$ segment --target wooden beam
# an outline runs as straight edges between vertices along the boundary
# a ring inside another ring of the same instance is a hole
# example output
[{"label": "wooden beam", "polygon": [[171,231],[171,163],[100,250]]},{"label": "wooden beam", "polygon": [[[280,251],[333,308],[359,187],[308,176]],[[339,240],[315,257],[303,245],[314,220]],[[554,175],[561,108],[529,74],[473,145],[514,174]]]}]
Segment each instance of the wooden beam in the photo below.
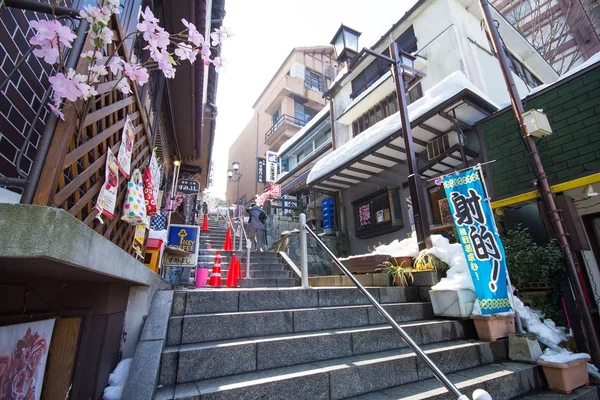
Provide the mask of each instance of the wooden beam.
[{"label": "wooden beam", "polygon": [[395,145],[391,143],[389,143],[384,146],[390,149],[403,153],[406,153],[406,150],[403,148],[399,146]]},{"label": "wooden beam", "polygon": [[340,180],[333,177],[329,177],[323,182],[329,182],[339,184],[350,187],[351,186],[355,184],[350,182]]},{"label": "wooden beam", "polygon": [[384,170],[384,169],[388,168],[390,168],[384,165],[378,164],[371,162],[363,160],[358,160],[357,162],[360,164],[371,167]]},{"label": "wooden beam", "polygon": [[397,163],[404,163],[404,161],[398,158],[393,157],[385,154],[380,153],[376,151],[370,155],[392,162]]},{"label": "wooden beam", "polygon": [[[359,173],[366,175],[372,176],[374,173],[371,171],[358,168],[350,166],[349,166],[345,168],[346,170],[354,172]],[[367,177],[366,179],[368,179]]]},{"label": "wooden beam", "polygon": [[444,134],[444,132],[438,130],[424,123],[422,123],[418,125],[418,127],[431,133],[437,136],[443,136]]}]

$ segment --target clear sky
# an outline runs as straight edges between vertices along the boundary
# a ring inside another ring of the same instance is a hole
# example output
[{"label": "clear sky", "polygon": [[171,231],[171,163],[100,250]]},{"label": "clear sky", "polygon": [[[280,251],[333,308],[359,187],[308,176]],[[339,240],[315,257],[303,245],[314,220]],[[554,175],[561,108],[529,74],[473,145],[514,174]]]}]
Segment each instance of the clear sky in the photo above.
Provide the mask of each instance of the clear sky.
[{"label": "clear sky", "polygon": [[[214,168],[214,185],[210,192],[215,196],[225,199],[228,163],[228,148],[252,117],[252,105],[293,47],[324,45],[329,43],[341,23],[362,32],[358,48],[371,45],[385,33],[416,1],[410,0],[225,0],[226,15],[224,25],[231,28],[234,36],[223,44],[222,55],[226,66],[219,75],[217,98],[218,114],[213,152]],[[252,172],[256,166],[247,166]]]}]

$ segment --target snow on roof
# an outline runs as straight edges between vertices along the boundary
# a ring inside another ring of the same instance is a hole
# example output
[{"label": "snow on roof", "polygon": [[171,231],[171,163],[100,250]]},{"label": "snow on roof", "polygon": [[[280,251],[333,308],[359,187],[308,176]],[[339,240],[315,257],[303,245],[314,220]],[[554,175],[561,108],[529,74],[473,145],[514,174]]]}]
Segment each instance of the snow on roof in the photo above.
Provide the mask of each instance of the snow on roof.
[{"label": "snow on roof", "polygon": [[303,127],[297,132],[289,139],[281,145],[278,151],[278,155],[281,155],[300,139],[315,125],[329,112],[329,105],[327,104]]},{"label": "snow on roof", "polygon": [[334,79],[331,84],[331,88],[332,87],[348,72],[348,68],[347,65],[343,68],[341,69]]},{"label": "snow on roof", "polygon": [[344,113],[345,113],[353,107],[364,98],[379,86],[391,76],[391,71],[388,71],[383,75],[376,81],[366,90],[363,92],[358,96],[348,105],[344,111]]},{"label": "snow on roof", "polygon": [[[600,63],[600,51],[592,56],[587,60],[583,63],[573,68],[562,75],[554,82],[540,85],[532,89],[523,99],[524,100],[551,86],[555,85],[565,80],[575,74],[597,63]],[[499,109],[503,109],[511,105],[510,101],[501,105]]]},{"label": "snow on roof", "polygon": [[[372,126],[317,162],[310,172],[307,183],[313,183],[346,163],[401,129],[401,122],[398,112]],[[423,97],[407,106],[411,123],[466,88],[491,104],[495,105],[492,101],[468,80],[462,72],[456,71],[424,93]]]}]

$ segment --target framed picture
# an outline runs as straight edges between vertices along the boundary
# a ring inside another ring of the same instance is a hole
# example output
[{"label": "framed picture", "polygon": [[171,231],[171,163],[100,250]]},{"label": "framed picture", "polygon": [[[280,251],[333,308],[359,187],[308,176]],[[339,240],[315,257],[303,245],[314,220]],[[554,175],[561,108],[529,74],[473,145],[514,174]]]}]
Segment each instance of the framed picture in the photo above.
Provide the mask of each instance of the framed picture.
[{"label": "framed picture", "polygon": [[453,220],[451,212],[449,206],[447,198],[445,198],[438,201],[441,219],[442,220],[442,224],[452,224]]},{"label": "framed picture", "polygon": [[378,224],[379,223],[384,222],[385,218],[384,217],[384,211],[382,210],[378,210],[376,214],[376,219]]},{"label": "framed picture", "polygon": [[[41,396],[48,353],[55,323],[55,319],[44,320],[0,327],[0,383],[4,383],[0,390],[3,399],[32,399],[39,400]],[[6,393],[1,391],[6,388]]]}]

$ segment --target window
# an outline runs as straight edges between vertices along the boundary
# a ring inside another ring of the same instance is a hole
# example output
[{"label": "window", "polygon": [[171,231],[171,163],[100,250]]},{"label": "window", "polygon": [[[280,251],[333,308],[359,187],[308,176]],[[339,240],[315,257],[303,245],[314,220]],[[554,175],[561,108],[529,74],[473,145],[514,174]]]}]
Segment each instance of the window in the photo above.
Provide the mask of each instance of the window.
[{"label": "window", "polygon": [[[353,136],[357,135],[368,128],[374,125],[380,121],[396,113],[398,110],[397,94],[394,92],[389,95],[354,121],[352,126]],[[409,91],[407,97],[408,104],[410,104],[423,96],[420,83]]]},{"label": "window", "polygon": [[[537,87],[543,83],[520,61],[504,46],[504,50],[507,56],[510,68],[515,74],[519,77],[531,88]],[[490,49],[492,53],[495,57],[495,53],[489,34],[487,37]]]},{"label": "window", "polygon": [[522,20],[526,17],[532,12],[532,8],[529,0],[523,0],[522,2],[504,13],[505,18],[513,25],[517,25],[522,22]]},{"label": "window", "polygon": [[324,81],[323,76],[311,70],[307,69],[305,71],[305,87],[315,90],[322,93],[325,89]]},{"label": "window", "polygon": [[[352,80],[352,91],[351,98],[355,98],[363,92],[374,83],[390,69],[390,65],[386,62],[382,60],[376,59],[366,68]],[[415,36],[413,27],[411,25],[396,41],[399,49],[409,53],[414,53],[417,49],[417,40]],[[389,56],[389,51],[387,50],[383,53]]]},{"label": "window", "polygon": [[404,226],[402,218],[401,197],[401,189],[398,187],[388,187],[378,190],[370,195],[357,200],[352,203],[354,209],[355,225],[355,234],[357,238],[368,238],[399,230]]},{"label": "window", "polygon": [[281,108],[280,106],[275,112],[272,117],[272,123],[274,127],[276,126],[281,118]]},{"label": "window", "polygon": [[295,101],[294,106],[294,111],[295,123],[302,126],[312,119],[317,113],[317,111],[305,106],[299,102]]}]

